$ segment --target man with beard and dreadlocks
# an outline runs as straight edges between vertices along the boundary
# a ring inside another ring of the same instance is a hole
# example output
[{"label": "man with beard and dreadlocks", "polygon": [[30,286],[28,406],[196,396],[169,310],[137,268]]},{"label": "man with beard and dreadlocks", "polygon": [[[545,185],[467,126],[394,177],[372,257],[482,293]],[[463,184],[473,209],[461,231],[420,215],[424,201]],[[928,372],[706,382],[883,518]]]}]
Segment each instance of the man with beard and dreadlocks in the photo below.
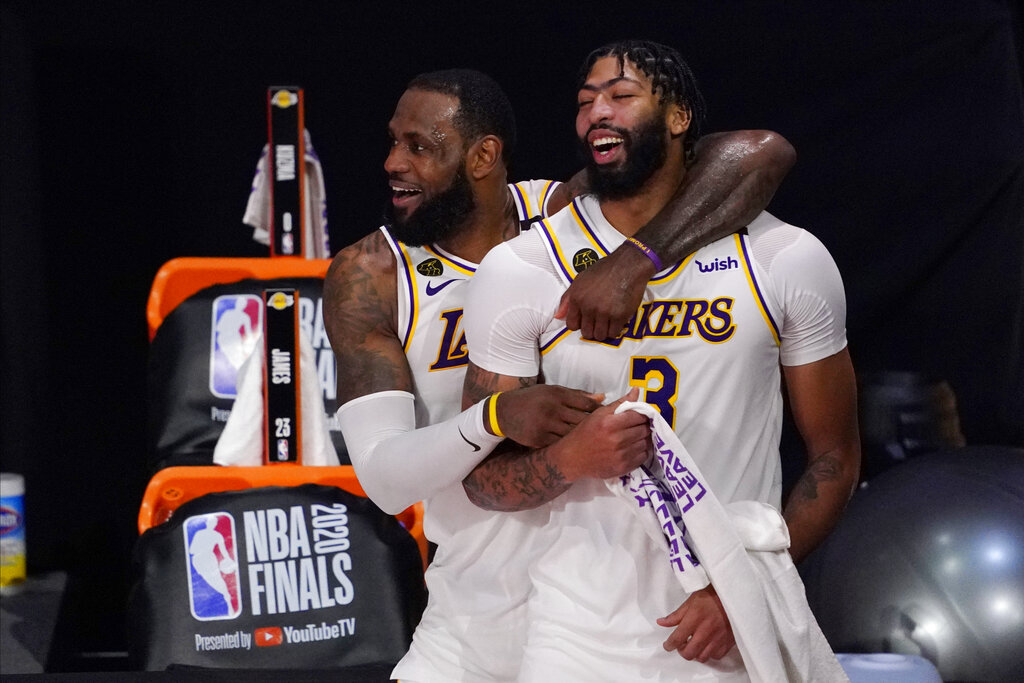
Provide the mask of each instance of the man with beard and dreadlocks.
[{"label": "man with beard and dreadlocks", "polygon": [[[520,444],[541,448],[563,435],[598,406],[602,397],[556,386],[536,385],[505,392],[499,400],[481,402],[459,412],[468,355],[461,321],[465,288],[486,253],[559,203],[564,206],[571,188],[544,180],[507,185],[506,170],[516,139],[512,108],[493,79],[469,69],[422,74],[411,81],[397,105],[388,127],[392,145],[384,165],[392,192],[385,225],[336,255],[324,284],[324,320],[338,363],[338,417],[353,466],[366,493],[385,511],[396,513],[420,500],[425,501],[425,536],[438,547],[425,576],[430,597],[409,652],[392,675],[408,681],[507,681],[516,678],[525,631],[524,608],[529,589],[522,550],[532,533],[548,522],[544,510],[499,515],[473,506],[462,489],[462,480],[506,435]],[[711,136],[699,150],[690,182],[653,226],[658,235],[676,235],[664,243],[667,257],[680,258],[702,244],[738,229],[764,208],[794,159],[787,142],[762,130]],[[637,305],[653,268],[648,257],[634,249],[622,257],[605,281],[595,279],[577,299],[565,301],[563,315],[591,331],[610,325],[619,329]]]},{"label": "man with beard and dreadlocks", "polygon": [[[752,501],[782,510],[779,444],[783,405],[780,383],[783,372],[794,417],[808,450],[808,465],[781,516],[763,508],[783,536],[788,525],[792,557],[799,562],[836,524],[858,479],[859,459],[855,382],[845,336],[845,295],[837,268],[822,244],[812,235],[762,212],[743,230],[708,244],[686,259],[657,265],[635,316],[622,332],[600,341],[587,340],[555,317],[562,293],[584,267],[626,242],[638,251],[646,249],[639,232],[690,178],[683,161],[703,115],[704,103],[688,66],[674,49],[646,41],[626,41],[595,50],[585,61],[578,89],[577,135],[586,159],[590,192],[527,232],[490,250],[467,288],[464,320],[470,357],[462,405],[491,401],[492,395],[542,380],[616,398],[628,392],[656,409],[700,469],[708,488],[721,502]],[[731,625],[714,584],[687,592],[672,563],[668,543],[650,538],[631,494],[624,503],[620,479],[648,460],[651,444],[647,418],[632,410],[615,413],[606,405],[583,418],[568,434],[547,448],[529,449],[505,441],[465,479],[464,489],[477,506],[518,516],[530,510],[549,522],[518,549],[530,573],[526,644],[520,672],[520,681],[625,681],[749,680]],[[839,667],[822,639],[825,666]],[[791,563],[786,577],[797,576]]]}]

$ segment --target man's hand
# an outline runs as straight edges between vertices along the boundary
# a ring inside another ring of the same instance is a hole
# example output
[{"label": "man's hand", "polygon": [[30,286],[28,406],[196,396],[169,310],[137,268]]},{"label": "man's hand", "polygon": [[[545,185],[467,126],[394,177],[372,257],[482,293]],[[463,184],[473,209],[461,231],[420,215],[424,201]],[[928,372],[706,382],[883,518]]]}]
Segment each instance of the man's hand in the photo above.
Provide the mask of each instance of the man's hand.
[{"label": "man's hand", "polygon": [[662,646],[667,651],[677,650],[683,658],[704,663],[712,659],[721,659],[735,646],[735,638],[721,601],[711,585],[705,588],[694,592],[680,607],[667,616],[656,620],[660,626],[676,628]]},{"label": "man's hand", "polygon": [[615,415],[615,411],[622,402],[637,400],[638,390],[634,388],[625,396],[610,404],[600,407],[578,424],[566,438],[550,447],[552,460],[569,483],[584,477],[604,479],[620,476],[631,471],[647,460],[651,450],[650,426],[647,417],[636,411],[625,411]]},{"label": "man's hand", "polygon": [[584,339],[599,340],[620,337],[623,328],[640,306],[647,283],[655,273],[654,265],[642,252],[628,244],[624,244],[587,269],[578,274],[562,297],[555,318],[564,319],[569,330],[580,330]]},{"label": "man's hand", "polygon": [[[464,478],[463,485],[470,502],[483,509],[503,512],[531,509],[548,502],[565,492],[576,480],[585,477],[610,478],[629,472],[647,459],[652,447],[648,419],[637,411],[625,411],[618,416],[613,412],[623,400],[636,401],[639,392],[635,388],[622,399],[585,415],[565,436],[545,447],[530,448],[506,439]],[[465,404],[482,400],[488,394],[500,390],[515,393],[509,384],[516,380],[522,385],[537,379],[494,375],[469,362],[463,399]],[[504,410],[504,393],[498,397],[497,410]],[[602,397],[590,395],[589,399],[595,401]],[[507,433],[499,418],[499,426]]]},{"label": "man's hand", "polygon": [[533,448],[539,448],[550,445],[566,434],[586,417],[600,406],[603,395],[596,395],[560,386],[539,384],[503,393],[498,396],[496,409],[499,426],[506,437],[522,445]]}]

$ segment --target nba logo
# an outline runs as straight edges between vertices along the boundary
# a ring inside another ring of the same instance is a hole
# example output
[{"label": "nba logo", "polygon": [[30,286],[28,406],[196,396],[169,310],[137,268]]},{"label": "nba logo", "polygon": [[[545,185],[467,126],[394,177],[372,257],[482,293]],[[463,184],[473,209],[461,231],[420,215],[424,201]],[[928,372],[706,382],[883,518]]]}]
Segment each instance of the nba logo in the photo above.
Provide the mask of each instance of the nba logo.
[{"label": "nba logo", "polygon": [[211,334],[210,377],[210,388],[213,395],[222,398],[236,398],[236,382],[239,368],[255,349],[257,340],[262,331],[262,303],[259,297],[252,295],[227,295],[218,297],[213,303]]},{"label": "nba logo", "polygon": [[287,438],[279,438],[277,441],[277,456],[279,461],[285,461],[289,459],[289,446]]},{"label": "nba logo", "polygon": [[234,518],[229,513],[219,512],[189,517],[183,525],[191,612],[195,619],[202,621],[233,619],[241,614],[241,594]]}]

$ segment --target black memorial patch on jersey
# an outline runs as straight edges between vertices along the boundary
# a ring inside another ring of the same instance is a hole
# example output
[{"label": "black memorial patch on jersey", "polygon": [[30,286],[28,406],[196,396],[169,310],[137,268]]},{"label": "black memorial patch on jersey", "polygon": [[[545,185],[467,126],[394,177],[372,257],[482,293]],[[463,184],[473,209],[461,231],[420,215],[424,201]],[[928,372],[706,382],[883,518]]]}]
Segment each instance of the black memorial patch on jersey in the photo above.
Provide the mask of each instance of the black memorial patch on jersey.
[{"label": "black memorial patch on jersey", "polygon": [[435,258],[430,258],[416,265],[416,270],[421,274],[425,276],[432,277],[438,276],[442,274],[444,270],[443,265],[439,259]]},{"label": "black memorial patch on jersey", "polygon": [[573,257],[572,263],[577,275],[596,263],[599,259],[597,252],[591,248],[583,248],[576,252]]}]

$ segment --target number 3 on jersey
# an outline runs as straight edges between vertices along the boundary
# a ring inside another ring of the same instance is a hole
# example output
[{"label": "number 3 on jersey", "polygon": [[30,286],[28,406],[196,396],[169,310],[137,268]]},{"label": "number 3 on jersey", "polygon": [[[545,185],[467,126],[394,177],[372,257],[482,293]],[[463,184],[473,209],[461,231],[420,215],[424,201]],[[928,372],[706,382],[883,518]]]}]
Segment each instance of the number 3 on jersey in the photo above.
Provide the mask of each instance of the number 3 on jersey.
[{"label": "number 3 on jersey", "polygon": [[678,370],[666,357],[632,357],[629,383],[631,387],[638,387],[641,391],[640,400],[652,405],[658,409],[661,415],[670,426],[674,428],[674,419],[675,413],[674,404],[678,391]]}]

